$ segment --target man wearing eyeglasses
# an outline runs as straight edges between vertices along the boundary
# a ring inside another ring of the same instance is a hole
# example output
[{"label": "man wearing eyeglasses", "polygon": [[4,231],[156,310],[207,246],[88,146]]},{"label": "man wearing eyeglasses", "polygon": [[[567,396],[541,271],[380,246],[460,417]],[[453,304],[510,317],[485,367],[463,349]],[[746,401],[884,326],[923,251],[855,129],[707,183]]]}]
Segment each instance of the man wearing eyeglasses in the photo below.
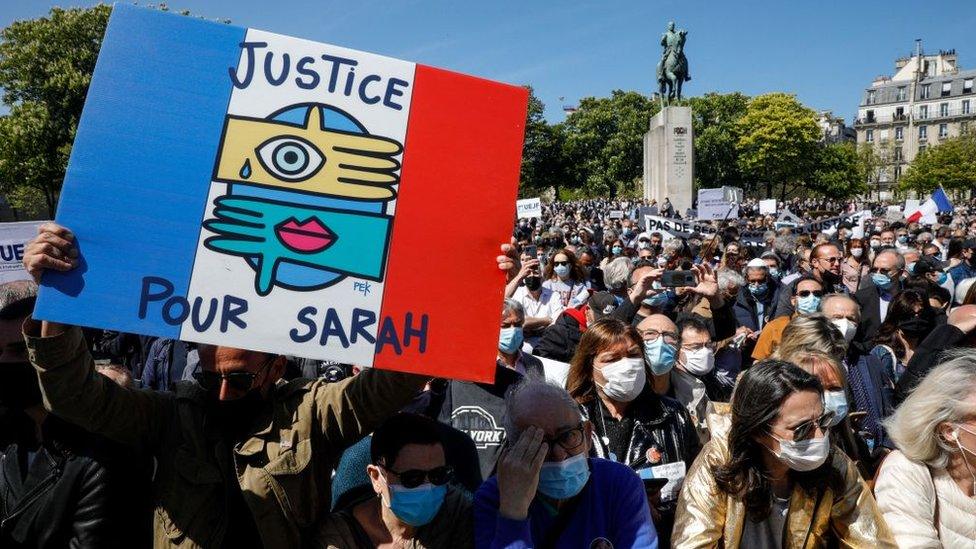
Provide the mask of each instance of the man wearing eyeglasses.
[{"label": "man wearing eyeglasses", "polygon": [[508,421],[506,425],[509,445],[499,463],[497,475],[487,480],[475,494],[475,547],[479,549],[526,547],[576,548],[581,547],[658,548],[657,535],[652,521],[645,491],[640,478],[626,465],[598,458],[588,458],[593,425],[581,420],[578,405],[564,388],[531,378],[515,388],[506,398]]},{"label": "man wearing eyeglasses", "polygon": [[760,333],[752,353],[752,358],[757,361],[769,358],[780,343],[783,331],[792,319],[799,315],[810,314],[819,310],[822,300],[826,293],[822,282],[811,276],[803,276],[792,284],[793,291],[790,301],[791,307],[794,312],[789,316],[778,316],[766,324]]},{"label": "man wearing eyeglasses", "polygon": [[[841,293],[848,293],[846,286],[842,282],[842,275],[841,271],[843,256],[839,247],[833,243],[823,243],[814,247],[810,254],[811,269],[809,275],[821,283],[824,294]],[[795,311],[793,301],[796,285],[800,279],[796,279],[784,284],[776,308],[775,317],[791,317]]]},{"label": "man wearing eyeglasses", "polygon": [[864,352],[868,352],[873,347],[872,343],[887,315],[888,308],[893,298],[901,289],[903,276],[905,272],[905,260],[901,253],[893,249],[885,249],[878,253],[874,259],[870,271],[870,275],[855,294],[854,298],[861,310],[861,321],[854,339],[855,344]]},{"label": "man wearing eyeglasses", "polygon": [[[427,381],[424,377],[370,369],[339,383],[306,380],[282,381],[286,359],[279,355],[201,344],[199,384],[177,383],[175,392],[138,391],[121,387],[93,371],[93,361],[78,327],[28,319],[23,326],[31,361],[37,371],[46,407],[57,415],[90,431],[153,454],[156,459],[154,546],[159,547],[298,547],[329,505],[331,473],[344,449],[362,438],[384,419],[408,403]],[[66,271],[78,266],[79,256],[71,231],[55,224],[45,224],[25,250],[24,265],[36,281],[46,269]],[[497,260],[502,270],[513,269],[510,245]]]}]

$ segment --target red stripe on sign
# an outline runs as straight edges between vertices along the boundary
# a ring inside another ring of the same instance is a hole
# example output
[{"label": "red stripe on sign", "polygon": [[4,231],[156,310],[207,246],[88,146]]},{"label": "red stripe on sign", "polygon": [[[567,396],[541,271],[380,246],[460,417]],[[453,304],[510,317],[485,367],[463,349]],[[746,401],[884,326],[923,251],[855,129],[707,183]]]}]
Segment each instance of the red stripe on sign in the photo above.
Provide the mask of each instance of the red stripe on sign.
[{"label": "red stripe on sign", "polygon": [[493,381],[505,277],[495,264],[500,244],[511,239],[528,95],[525,89],[417,65],[413,90],[381,312],[377,328],[376,367],[472,381]]}]

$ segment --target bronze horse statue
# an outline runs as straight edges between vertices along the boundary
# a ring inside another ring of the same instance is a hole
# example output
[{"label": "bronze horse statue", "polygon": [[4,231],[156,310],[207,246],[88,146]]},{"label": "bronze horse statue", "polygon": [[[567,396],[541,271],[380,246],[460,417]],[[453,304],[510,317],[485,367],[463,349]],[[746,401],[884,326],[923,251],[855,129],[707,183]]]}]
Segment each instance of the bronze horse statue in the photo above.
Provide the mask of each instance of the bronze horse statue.
[{"label": "bronze horse statue", "polygon": [[683,50],[687,34],[686,30],[675,30],[675,26],[672,21],[668,26],[668,30],[662,36],[661,45],[664,49],[662,58],[657,67],[657,78],[660,88],[660,94],[663,102],[665,95],[669,103],[675,99],[680,100],[683,82],[690,80],[688,62]]}]

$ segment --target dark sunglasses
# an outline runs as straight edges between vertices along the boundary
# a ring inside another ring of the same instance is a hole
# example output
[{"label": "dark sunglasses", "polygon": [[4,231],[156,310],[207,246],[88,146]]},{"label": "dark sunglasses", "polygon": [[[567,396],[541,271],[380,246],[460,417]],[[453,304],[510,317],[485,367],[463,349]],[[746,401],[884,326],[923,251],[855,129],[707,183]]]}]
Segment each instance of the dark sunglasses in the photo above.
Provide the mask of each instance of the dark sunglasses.
[{"label": "dark sunglasses", "polygon": [[226,380],[230,388],[238,392],[245,392],[250,390],[256,377],[270,366],[277,357],[270,357],[257,372],[240,372],[220,373],[212,371],[202,371],[193,373],[192,375],[199,385],[207,391],[215,391],[220,388],[222,381]]},{"label": "dark sunglasses", "polygon": [[569,262],[567,261],[553,261],[553,264],[558,266],[562,266],[569,265]]},{"label": "dark sunglasses", "polygon": [[817,297],[823,297],[825,291],[819,290],[801,290],[797,292],[797,296],[802,297],[807,297],[811,295],[811,294]]},{"label": "dark sunglasses", "polygon": [[887,274],[890,272],[890,269],[883,268],[877,267],[873,267],[869,269],[869,273],[874,274],[880,273]]},{"label": "dark sunglasses", "polygon": [[399,472],[380,464],[378,466],[396,475],[399,479],[399,483],[406,488],[415,488],[423,484],[425,480],[436,486],[440,486],[450,482],[453,478],[454,472],[453,467],[448,465],[442,466],[429,470],[423,470],[413,469]]},{"label": "dark sunglasses", "polygon": [[834,411],[826,411],[818,418],[804,422],[792,429],[793,435],[793,440],[798,442],[808,439],[814,432],[817,426],[824,432],[829,427],[835,415]]}]

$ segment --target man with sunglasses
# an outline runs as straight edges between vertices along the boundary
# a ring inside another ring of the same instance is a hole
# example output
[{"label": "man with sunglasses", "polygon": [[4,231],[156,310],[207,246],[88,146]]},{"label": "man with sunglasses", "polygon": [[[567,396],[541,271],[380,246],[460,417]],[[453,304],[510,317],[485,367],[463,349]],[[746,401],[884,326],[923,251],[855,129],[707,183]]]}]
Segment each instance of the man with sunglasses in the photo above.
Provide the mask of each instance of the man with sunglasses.
[{"label": "man with sunglasses", "polygon": [[[331,474],[343,450],[374,429],[379,422],[404,406],[425,385],[424,377],[370,369],[340,383],[306,380],[282,381],[286,360],[283,356],[201,344],[198,383],[177,383],[175,392],[139,391],[118,386],[94,371],[93,361],[79,327],[27,320],[23,327],[30,358],[36,368],[46,407],[57,415],[90,431],[153,454],[157,461],[154,542],[157,547],[221,547],[302,546],[311,527],[323,518],[323,510],[328,508]],[[51,223],[42,226],[38,237],[26,247],[23,264],[37,281],[45,269],[66,271],[78,266],[79,256],[71,231]],[[501,270],[514,269],[511,246],[505,245],[497,261]]]},{"label": "man with sunglasses", "polygon": [[529,377],[506,397],[508,446],[499,463],[497,475],[487,480],[475,495],[475,548],[540,547],[571,548],[583,547],[658,548],[657,537],[651,518],[645,490],[639,477],[626,465],[598,458],[588,458],[593,433],[591,424],[582,421],[577,403],[564,388]]},{"label": "man with sunglasses", "polygon": [[315,546],[322,548],[355,548],[370,549],[384,545],[422,549],[460,549],[473,547],[473,524],[470,499],[452,484],[455,469],[446,461],[442,427],[436,421],[417,414],[401,413],[390,418],[377,428],[370,440],[370,462],[365,468],[375,496],[331,515],[319,530]]},{"label": "man with sunglasses", "polygon": [[779,316],[766,324],[760,333],[752,353],[752,358],[757,361],[769,358],[779,345],[784,329],[795,316],[808,314],[818,311],[825,293],[823,283],[812,276],[803,276],[792,284],[792,294],[790,300],[791,308],[794,312],[789,316]]},{"label": "man with sunglasses", "polygon": [[[841,271],[843,258],[843,254],[836,243],[823,243],[814,247],[810,253],[810,261],[811,269],[808,275],[821,283],[823,294],[842,293],[848,293],[846,286],[843,284]],[[788,283],[784,283],[776,308],[776,317],[791,317],[795,311],[793,301],[796,285],[800,279],[798,278]]]},{"label": "man with sunglasses", "polygon": [[869,352],[873,345],[873,341],[886,317],[889,305],[894,297],[902,289],[902,279],[905,273],[905,260],[901,253],[894,249],[885,249],[878,253],[873,260],[869,279],[862,280],[862,285],[853,296],[861,310],[861,321],[854,339],[854,344],[863,352]]}]

